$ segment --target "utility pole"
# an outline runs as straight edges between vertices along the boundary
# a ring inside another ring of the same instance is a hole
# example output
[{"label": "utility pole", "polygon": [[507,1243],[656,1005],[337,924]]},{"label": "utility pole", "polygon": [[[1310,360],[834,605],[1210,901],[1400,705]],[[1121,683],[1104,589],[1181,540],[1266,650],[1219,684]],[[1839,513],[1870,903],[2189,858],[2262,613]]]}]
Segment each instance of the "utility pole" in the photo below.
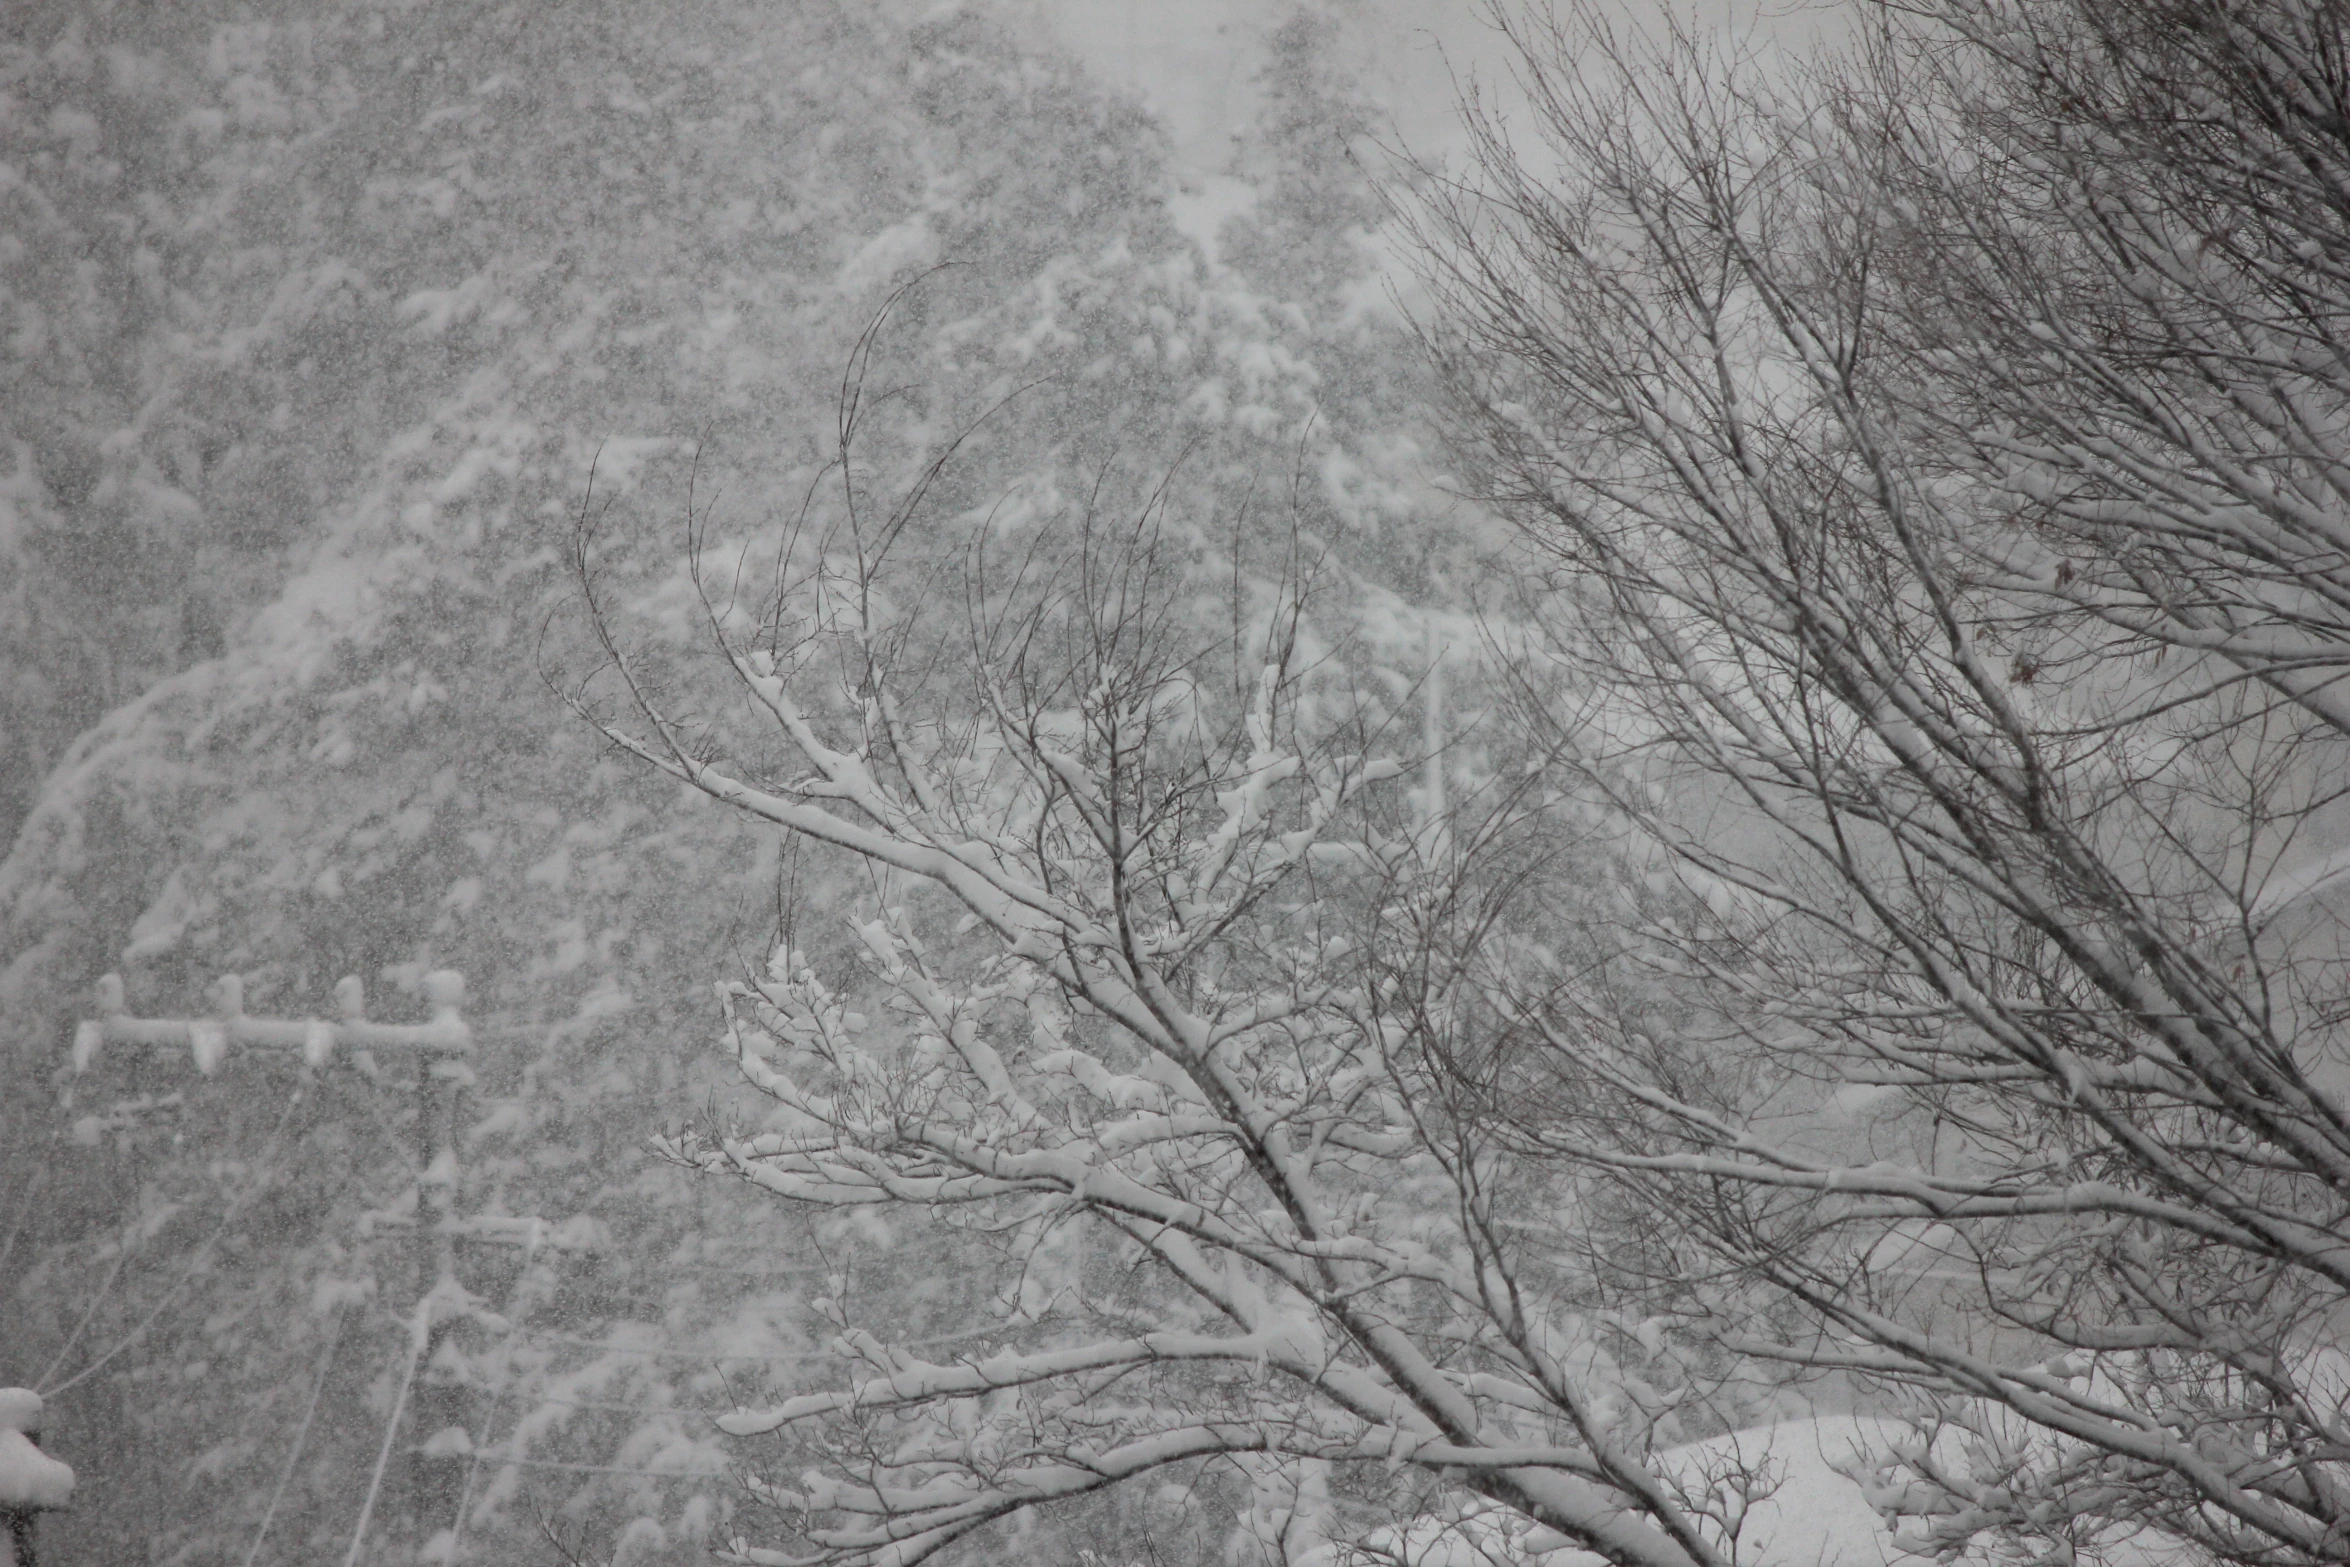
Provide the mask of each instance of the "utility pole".
[{"label": "utility pole", "polygon": [[425,1323],[405,1418],[410,1435],[400,1492],[418,1538],[428,1550],[437,1532],[455,1525],[473,1440],[463,1432],[467,1387],[441,1359],[456,1321],[469,1313],[470,1298],[457,1280],[457,1242],[534,1246],[554,1242],[541,1219],[458,1214],[460,1096],[475,1081],[470,1059],[475,1039],[462,1013],[465,985],[462,974],[441,969],[421,981],[430,1016],[423,1023],[383,1023],[367,1019],[364,987],[356,975],[336,984],[337,1019],[255,1017],[244,1012],[241,978],[226,975],[211,987],[212,1014],[202,1018],[138,1018],[127,1014],[121,978],[109,973],[97,984],[98,1017],[78,1025],[71,1061],[77,1074],[89,1070],[106,1046],[185,1048],[198,1071],[208,1076],[220,1069],[232,1047],[298,1053],[312,1072],[346,1062],[379,1084],[394,1070],[382,1058],[410,1058],[417,1098],[414,1155],[418,1169],[412,1213],[375,1212],[362,1216],[367,1230],[408,1231],[412,1312]]}]

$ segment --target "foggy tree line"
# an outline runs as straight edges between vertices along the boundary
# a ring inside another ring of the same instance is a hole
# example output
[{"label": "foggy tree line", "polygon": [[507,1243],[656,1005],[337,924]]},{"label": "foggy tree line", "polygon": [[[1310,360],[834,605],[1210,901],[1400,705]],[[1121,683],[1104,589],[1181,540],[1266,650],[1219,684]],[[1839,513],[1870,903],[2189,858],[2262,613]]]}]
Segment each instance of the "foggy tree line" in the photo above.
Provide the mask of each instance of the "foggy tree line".
[{"label": "foggy tree line", "polygon": [[[1092,483],[1091,452],[1125,450],[1139,470],[1182,456],[1185,504],[1213,510],[1311,474],[1281,503],[1412,589],[1454,550],[1412,465],[1423,376],[1385,313],[1353,309],[1378,200],[1345,159],[1310,161],[1302,144],[1345,96],[1324,26],[1304,16],[1269,39],[1263,128],[1241,147],[1254,204],[1216,218],[1223,265],[1179,222],[1164,133],[1071,61],[977,12],[896,5],[567,8],[557,27],[529,3],[145,6],[70,0],[15,9],[0,27],[0,277],[7,481],[0,493],[0,675],[12,845],[0,872],[1,1379],[50,1394],[44,1440],[81,1470],[77,1509],[42,1526],[59,1558],[315,1560],[350,1552],[379,1455],[390,1458],[363,1551],[544,1559],[541,1519],[589,1555],[683,1563],[754,1518],[711,1420],[771,1361],[820,1354],[826,1326],[806,1305],[849,1276],[866,1321],[896,1335],[984,1340],[935,1237],[751,1206],[646,1157],[646,1129],[741,1091],[708,1050],[710,955],[758,948],[765,909],[788,887],[814,944],[861,890],[825,866],[779,864],[772,839],[691,816],[547,697],[535,655],[584,664],[590,633],[562,608],[564,547],[582,483],[648,510],[697,472],[754,529],[816,467],[839,356],[898,271],[951,258],[899,312],[872,454],[919,472],[929,434],[1023,386],[931,493],[948,512]],[[412,987],[436,968],[462,969],[475,1042],[451,1200],[457,1212],[567,1224],[592,1245],[460,1249],[458,1313],[401,1405],[420,1282],[397,1218],[417,1180],[413,1086],[236,1050],[207,1077],[181,1052],[108,1051],[77,1077],[70,1044],[96,1009],[204,1017],[228,975],[253,1014],[336,1016],[343,975],[362,977],[371,1018],[413,1016]],[[1235,1480],[1026,1519],[1027,1548],[1220,1550]],[[673,636],[690,597],[669,531],[611,532],[598,566],[628,635]],[[403,1477],[425,1457],[455,1478],[463,1527]]]}]

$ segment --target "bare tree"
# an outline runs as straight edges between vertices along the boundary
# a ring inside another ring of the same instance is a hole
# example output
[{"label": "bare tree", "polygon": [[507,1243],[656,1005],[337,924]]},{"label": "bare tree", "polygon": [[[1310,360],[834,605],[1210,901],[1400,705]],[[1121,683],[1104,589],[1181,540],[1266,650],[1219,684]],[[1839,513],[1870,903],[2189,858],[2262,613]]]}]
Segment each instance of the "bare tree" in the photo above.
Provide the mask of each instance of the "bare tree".
[{"label": "bare tree", "polygon": [[2350,430],[2350,17],[2326,0],[1929,0],[1879,11],[1853,60],[1777,85],[1685,36],[1648,51],[1591,22],[1505,17],[1531,105],[1532,143],[1474,105],[1472,169],[1421,210],[1432,324],[1480,489],[1518,518],[1549,574],[1527,607],[1550,631],[1521,650],[1523,713],[1573,755],[1689,897],[1644,907],[1612,964],[1523,997],[1519,1019],[1546,1044],[1519,1066],[1522,1153],[1608,1173],[1659,1232],[1639,1258],[1671,1336],[1910,1396],[1939,1439],[1886,1455],[1869,1492],[1914,1549],[1952,1554],[1989,1535],[2063,1562],[2149,1532],[2221,1561],[2319,1564],[2350,1553],[2350,1149],[2338,925],[2323,896],[2342,810]]},{"label": "bare tree", "polygon": [[984,527],[952,548],[921,510],[927,475],[877,509],[855,445],[868,407],[854,366],[843,396],[839,460],[785,537],[726,546],[697,521],[696,572],[725,676],[753,721],[686,720],[682,667],[622,646],[593,531],[583,525],[576,565],[609,660],[572,698],[620,747],[718,801],[839,852],[869,880],[844,963],[824,959],[820,933],[786,928],[763,970],[722,987],[729,1051],[770,1108],[764,1123],[708,1126],[665,1145],[674,1157],[803,1205],[904,1214],[986,1240],[998,1267],[974,1285],[967,1353],[888,1342],[847,1301],[825,1300],[846,1380],[723,1417],[729,1432],[792,1442],[805,1472],[755,1482],[785,1537],[733,1545],[746,1562],[914,1562],[996,1520],[1134,1482],[1222,1466],[1250,1484],[1245,1526],[1268,1561],[1321,1564],[1398,1516],[1500,1542],[1578,1544],[1635,1567],[1725,1567],[1737,1560],[1739,1474],[1690,1487],[1653,1462],[1660,1435],[1721,1429],[1739,1417],[1729,1380],[1658,1358],[1592,1289],[1594,1239],[1571,1163],[1525,1155],[1500,1099],[1534,1035],[1508,1004],[1513,969],[1554,965],[1573,932],[1545,901],[1579,873],[1540,764],[1457,739],[1428,754],[1425,692],[1354,679],[1345,620],[1295,531],[1259,568],[1160,487],[1113,521],[1107,484],[1058,532]]}]

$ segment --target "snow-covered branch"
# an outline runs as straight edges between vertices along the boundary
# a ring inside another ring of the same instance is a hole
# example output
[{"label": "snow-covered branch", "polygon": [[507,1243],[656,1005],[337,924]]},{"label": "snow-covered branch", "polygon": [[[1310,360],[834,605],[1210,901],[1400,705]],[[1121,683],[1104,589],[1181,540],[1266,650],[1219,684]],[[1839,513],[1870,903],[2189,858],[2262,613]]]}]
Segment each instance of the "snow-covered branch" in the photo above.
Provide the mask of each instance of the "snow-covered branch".
[{"label": "snow-covered branch", "polygon": [[1487,498],[1515,512],[1553,573],[1525,611],[1553,634],[1517,671],[1520,714],[1610,796],[1653,875],[1611,960],[1522,1000],[1556,1077],[1521,1094],[1523,1150],[1602,1174],[1664,1232],[1630,1267],[1654,1290],[1712,1301],[1726,1349],[1918,1399],[1975,1430],[1970,1463],[1921,1445],[1878,1494],[1944,1552],[1988,1531],[2052,1560],[2147,1527],[2230,1561],[2325,1562],[2350,1528],[2336,1324],[2350,1258],[2350,1122],[2340,1076],[2345,992],[2332,887],[2350,659],[2350,444],[2338,8],[1946,0],[1889,25],[1837,74],[1773,85],[1684,37],[1643,58],[1593,25],[1510,19],[1546,157],[1480,121],[1471,179],[1446,186],[1423,219],[1435,322]]},{"label": "snow-covered branch", "polygon": [[[1712,1385],[1668,1352],[1627,1382],[1618,1334],[1576,1308],[1590,1249],[1562,1164],[1513,1156],[1482,1097],[1461,1098],[1451,1067],[1484,1048],[1501,975],[1540,956],[1502,917],[1540,863],[1550,797],[1504,772],[1455,801],[1406,788],[1418,767],[1467,764],[1403,753],[1416,687],[1379,697],[1349,672],[1343,614],[1319,608],[1305,572],[1255,584],[1173,548],[1150,515],[1123,530],[1089,517],[1006,578],[967,565],[965,624],[893,594],[923,571],[860,542],[858,521],[784,545],[776,596],[751,617],[710,606],[709,628],[753,722],[740,733],[668,712],[673,696],[613,641],[619,707],[579,703],[619,747],[720,803],[848,856],[870,890],[836,931],[783,931],[762,971],[720,986],[725,1048],[764,1110],[665,1142],[670,1157],[798,1204],[909,1217],[996,1257],[1005,1314],[998,1342],[951,1360],[924,1359],[843,1318],[837,1344],[848,1377],[727,1415],[725,1430],[807,1456],[805,1474],[760,1483],[797,1538],[737,1547],[743,1561],[915,1562],[999,1517],[1205,1462],[1293,1474],[1292,1492],[1322,1497],[1315,1539],[1364,1533],[1440,1491],[1485,1498],[1630,1567],[1728,1567],[1732,1542],[1652,1468],[1651,1447]],[[1343,1507],[1307,1475],[1335,1468],[1352,1475]],[[1222,582],[1221,634],[1191,605]]]}]

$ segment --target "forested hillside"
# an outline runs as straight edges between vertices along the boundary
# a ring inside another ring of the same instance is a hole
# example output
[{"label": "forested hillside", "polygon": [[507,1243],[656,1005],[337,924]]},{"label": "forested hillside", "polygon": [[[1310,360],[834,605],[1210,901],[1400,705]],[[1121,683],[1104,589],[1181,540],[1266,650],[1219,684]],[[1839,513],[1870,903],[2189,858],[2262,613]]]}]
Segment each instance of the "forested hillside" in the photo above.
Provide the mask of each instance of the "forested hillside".
[{"label": "forested hillside", "polygon": [[[1432,489],[1405,337],[1372,279],[1379,208],[1339,143],[1350,114],[1327,27],[1304,15],[1275,35],[1259,131],[1234,156],[1255,203],[1201,232],[1148,117],[976,9],[836,0],[694,7],[25,1],[0,22],[0,825],[12,847],[0,872],[0,1382],[53,1388],[49,1443],[83,1474],[80,1508],[43,1530],[57,1561],[321,1561],[347,1550],[391,1409],[415,1284],[407,1248],[364,1220],[413,1193],[414,1087],[239,1053],[216,1072],[118,1050],[74,1080],[66,1048],[100,973],[121,973],[132,1013],[194,1014],[216,975],[239,975],[250,1012],[326,1014],[339,976],[362,975],[377,1017],[421,1016],[421,975],[460,969],[478,1041],[456,1200],[463,1211],[562,1220],[545,1246],[468,1251],[462,1277],[479,1306],[428,1375],[455,1393],[470,1463],[464,1560],[555,1560],[541,1523],[599,1559],[687,1562],[738,1507],[730,1449],[700,1414],[825,1332],[808,1301],[889,1255],[877,1226],[803,1223],[651,1159],[646,1138],[734,1091],[714,1056],[710,982],[763,957],[779,914],[820,924],[858,889],[617,759],[557,696],[594,661],[569,554],[582,514],[599,519],[598,572],[619,635],[690,657],[696,632],[684,568],[688,503],[725,539],[783,528],[833,457],[845,364],[876,313],[859,483],[892,495],[971,429],[913,528],[947,549],[978,516],[1014,530],[1085,509],[1125,515],[1163,480],[1185,539],[1228,539],[1234,572],[1273,571],[1303,537],[1348,603],[1437,595],[1472,533]],[[902,1330],[970,1331],[976,1305],[940,1270],[877,1298]],[[395,1467],[365,1560],[405,1560],[421,1542]],[[1407,687],[1426,638],[1386,612],[1365,631]],[[1136,1521],[1071,1519],[1066,1549]],[[1221,1530],[1175,1506],[1160,1528]]]}]

